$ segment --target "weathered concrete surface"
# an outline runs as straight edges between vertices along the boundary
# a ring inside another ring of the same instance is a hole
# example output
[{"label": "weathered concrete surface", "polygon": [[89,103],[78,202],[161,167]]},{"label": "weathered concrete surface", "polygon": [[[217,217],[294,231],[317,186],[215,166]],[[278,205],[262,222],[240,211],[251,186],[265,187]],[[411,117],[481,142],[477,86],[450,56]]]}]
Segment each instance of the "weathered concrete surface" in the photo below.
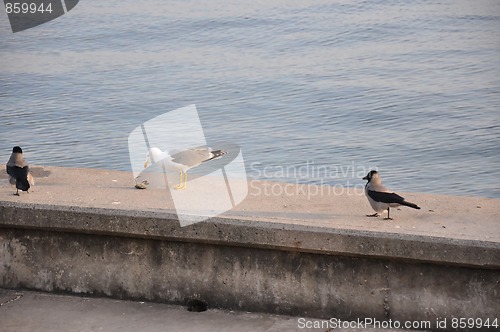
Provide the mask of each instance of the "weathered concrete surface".
[{"label": "weathered concrete surface", "polygon": [[[280,332],[309,331],[326,332],[329,327],[333,328],[335,323],[301,317],[295,317],[211,309],[200,313],[187,311],[185,307],[151,302],[135,302],[100,298],[80,297],[37,292],[0,289],[0,319],[2,332],[26,332],[41,331],[60,332],[77,331],[138,332],[161,332],[197,331],[220,332]],[[404,329],[383,329],[363,324],[354,328],[334,328],[329,331],[344,332],[387,332],[404,331]]]},{"label": "weathered concrete surface", "polygon": [[126,172],[46,167],[35,169],[38,180],[34,192],[17,197],[4,179],[0,191],[0,286],[111,296],[117,298],[145,299],[180,304],[193,297],[206,300],[211,307],[268,312],[311,317],[352,319],[358,317],[407,320],[433,320],[448,317],[492,317],[500,311],[500,227],[500,200],[416,194],[406,194],[407,198],[421,206],[422,210],[401,209],[394,212],[395,222],[365,217],[371,210],[365,198],[351,191],[336,194],[324,187],[292,187],[287,184],[252,182],[248,198],[235,209],[209,221],[180,228],[166,190],[134,190],[132,175]]},{"label": "weathered concrete surface", "polygon": [[53,292],[69,292],[111,297],[183,304],[190,298],[198,298],[207,301],[210,307],[325,318],[334,317],[345,319],[356,317],[371,317],[379,319],[418,320],[434,320],[439,317],[493,317],[499,310],[498,293],[500,278],[498,271],[431,264],[416,264],[377,259],[348,257],[255,248],[236,247],[198,243],[115,237],[111,236],[25,230],[1,230],[0,241],[3,245],[1,256],[3,262],[0,273],[3,287],[35,289]]},{"label": "weathered concrete surface", "polygon": [[264,331],[269,332],[292,331],[304,331],[298,328],[297,319],[293,317],[235,312],[212,309],[200,313],[187,311],[185,307],[147,302],[135,302],[96,298],[75,297],[34,292],[6,290],[0,289],[0,319],[2,332],[23,332],[44,331],[57,332],[82,331],[159,332],[199,331],[240,332],[249,332]]}]

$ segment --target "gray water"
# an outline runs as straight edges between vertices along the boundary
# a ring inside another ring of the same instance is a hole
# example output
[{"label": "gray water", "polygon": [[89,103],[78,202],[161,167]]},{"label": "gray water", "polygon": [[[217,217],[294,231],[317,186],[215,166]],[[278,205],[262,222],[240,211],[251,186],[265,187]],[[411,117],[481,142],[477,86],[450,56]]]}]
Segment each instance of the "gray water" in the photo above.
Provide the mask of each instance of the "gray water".
[{"label": "gray water", "polygon": [[390,188],[401,191],[492,197],[500,198],[498,174],[500,160],[500,1],[495,1],[279,1],[239,1],[82,0],[72,11],[50,22],[22,32],[12,33],[5,12],[0,12],[0,160],[7,160],[13,145],[21,145],[31,164],[130,170],[127,137],[134,128],[157,115],[196,103],[208,142],[231,142],[241,146],[250,177],[295,182],[351,186],[363,184],[361,178],[370,168],[377,168]]}]

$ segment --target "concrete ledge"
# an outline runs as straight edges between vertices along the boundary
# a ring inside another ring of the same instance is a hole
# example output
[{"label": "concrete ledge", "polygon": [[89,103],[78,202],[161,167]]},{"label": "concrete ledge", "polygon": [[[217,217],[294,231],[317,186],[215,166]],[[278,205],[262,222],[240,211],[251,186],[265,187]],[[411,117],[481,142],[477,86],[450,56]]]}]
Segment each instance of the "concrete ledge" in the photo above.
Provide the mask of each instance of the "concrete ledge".
[{"label": "concrete ledge", "polygon": [[500,274],[499,200],[475,198],[455,198],[433,195],[409,194],[424,210],[402,209],[396,212],[396,222],[367,218],[363,214],[371,212],[365,198],[350,192],[324,194],[321,188],[307,187],[322,195],[274,195],[265,195],[266,185],[284,189],[287,185],[252,181],[248,198],[235,209],[208,221],[180,228],[165,191],[135,190],[130,173],[122,172],[45,167],[38,169],[38,182],[34,192],[20,197],[12,196],[12,190],[5,183],[0,192],[0,287],[100,295],[183,304],[189,298],[201,298],[214,307],[323,318],[353,319],[357,317],[406,320],[435,320],[441,317],[494,317],[500,310],[499,292]]},{"label": "concrete ledge", "polygon": [[36,204],[4,203],[0,207],[0,227],[5,227],[60,231],[75,233],[162,239],[172,241],[207,243],[231,246],[284,250],[347,256],[370,257],[442,264],[496,269],[500,268],[500,245],[494,242],[445,238],[404,234],[316,227],[312,226],[277,223],[262,221],[250,221],[226,218],[213,218],[209,221],[185,227],[180,227],[175,215],[168,213],[80,207],[53,206]]}]

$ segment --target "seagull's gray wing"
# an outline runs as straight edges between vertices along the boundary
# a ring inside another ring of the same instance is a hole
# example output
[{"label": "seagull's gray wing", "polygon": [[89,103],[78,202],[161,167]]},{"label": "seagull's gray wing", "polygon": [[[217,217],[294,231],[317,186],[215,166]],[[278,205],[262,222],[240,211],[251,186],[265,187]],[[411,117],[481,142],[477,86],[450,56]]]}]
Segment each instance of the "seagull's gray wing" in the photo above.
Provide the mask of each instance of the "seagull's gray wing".
[{"label": "seagull's gray wing", "polygon": [[212,158],[213,156],[210,148],[206,147],[207,148],[197,148],[191,149],[176,153],[172,155],[172,161],[175,163],[184,165],[190,168],[200,165],[203,162]]}]

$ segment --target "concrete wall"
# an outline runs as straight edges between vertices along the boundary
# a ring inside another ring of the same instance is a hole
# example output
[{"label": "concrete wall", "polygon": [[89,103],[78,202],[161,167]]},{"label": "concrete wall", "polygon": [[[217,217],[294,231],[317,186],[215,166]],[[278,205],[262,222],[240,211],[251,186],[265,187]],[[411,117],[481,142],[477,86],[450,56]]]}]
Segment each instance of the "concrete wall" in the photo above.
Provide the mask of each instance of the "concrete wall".
[{"label": "concrete wall", "polygon": [[233,220],[217,219],[183,228],[179,227],[175,219],[158,214],[71,207],[57,207],[4,203],[0,208],[0,287],[33,289],[54,292],[66,292],[127,299],[142,299],[173,303],[186,303],[187,299],[196,298],[206,301],[210,307],[284,314],[305,317],[352,319],[369,317],[378,319],[407,320],[431,320],[456,317],[496,317],[500,311],[500,248],[496,243],[431,239],[423,237],[351,232]]}]

